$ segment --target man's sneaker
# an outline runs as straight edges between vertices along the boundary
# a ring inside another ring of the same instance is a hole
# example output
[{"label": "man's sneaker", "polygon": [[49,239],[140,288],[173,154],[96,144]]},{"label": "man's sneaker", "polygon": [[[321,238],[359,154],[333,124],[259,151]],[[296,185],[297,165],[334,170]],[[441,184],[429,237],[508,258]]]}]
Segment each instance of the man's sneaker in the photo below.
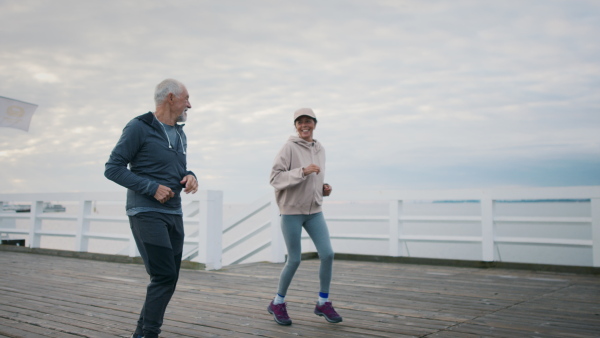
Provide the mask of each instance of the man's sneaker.
[{"label": "man's sneaker", "polygon": [[333,323],[337,323],[342,322],[342,317],[337,313],[333,307],[331,302],[327,302],[320,306],[318,302],[317,303],[314,312],[315,314],[319,316],[323,316],[328,322]]},{"label": "man's sneaker", "polygon": [[273,315],[275,322],[281,325],[290,325],[293,323],[292,322],[287,313],[286,307],[286,303],[282,303],[277,305],[273,304],[273,300],[271,302],[267,308],[268,312]]}]

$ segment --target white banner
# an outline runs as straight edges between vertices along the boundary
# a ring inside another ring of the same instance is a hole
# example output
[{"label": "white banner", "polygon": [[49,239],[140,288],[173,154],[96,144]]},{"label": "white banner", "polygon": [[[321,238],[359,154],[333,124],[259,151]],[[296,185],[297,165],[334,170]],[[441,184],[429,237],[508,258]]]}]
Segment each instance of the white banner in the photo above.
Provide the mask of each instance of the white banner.
[{"label": "white banner", "polygon": [[28,131],[31,119],[37,107],[37,105],[3,97],[0,96],[0,127],[8,127],[20,129]]}]

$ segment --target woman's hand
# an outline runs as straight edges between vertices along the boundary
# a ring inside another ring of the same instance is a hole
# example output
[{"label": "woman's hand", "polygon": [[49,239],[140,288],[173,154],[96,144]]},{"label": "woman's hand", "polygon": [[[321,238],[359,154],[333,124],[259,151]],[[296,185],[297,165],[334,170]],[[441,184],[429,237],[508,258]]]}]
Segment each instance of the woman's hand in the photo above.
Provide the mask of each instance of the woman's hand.
[{"label": "woman's hand", "polygon": [[328,184],[324,184],[323,187],[323,196],[328,196],[330,195],[332,191],[332,187]]},{"label": "woman's hand", "polygon": [[303,172],[304,176],[307,176],[313,173],[317,173],[317,175],[320,171],[320,167],[314,164],[310,164],[310,165],[304,168],[303,167]]}]

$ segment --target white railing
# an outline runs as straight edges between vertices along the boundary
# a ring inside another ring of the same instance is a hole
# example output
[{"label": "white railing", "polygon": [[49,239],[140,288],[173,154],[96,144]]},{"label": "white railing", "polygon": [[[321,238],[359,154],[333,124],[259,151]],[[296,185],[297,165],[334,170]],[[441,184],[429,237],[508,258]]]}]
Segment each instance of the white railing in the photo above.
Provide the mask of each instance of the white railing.
[{"label": "white railing", "polygon": [[[125,214],[124,204],[126,197],[125,191],[105,193],[50,193],[28,194],[0,194],[0,208],[8,202],[29,205],[31,206],[30,211],[21,213],[11,212],[0,212],[0,233],[13,237],[17,235],[25,235],[27,246],[31,248],[41,248],[43,239],[49,237],[59,237],[65,239],[74,239],[70,248],[65,240],[54,245],[53,249],[71,250],[81,252],[88,252],[90,240],[105,240],[113,242],[126,242],[126,249],[121,251],[131,257],[139,256],[133,237],[130,231],[128,218]],[[184,248],[189,247],[184,253],[184,257],[200,263],[204,263],[207,269],[219,269],[221,265],[221,235],[223,195],[221,191],[200,191],[193,195],[183,195],[184,209],[184,223],[186,227],[186,235]],[[43,204],[49,201],[58,201],[76,206],[76,213],[43,213]],[[101,215],[93,213],[93,206],[102,202],[115,203],[120,207],[117,215]],[[68,230],[46,229],[43,224],[50,221],[62,221],[59,223],[69,223]],[[97,223],[112,224],[111,231],[106,233]],[[23,220],[29,224],[25,227],[16,225],[18,220]],[[94,232],[91,228],[92,224],[96,225]]]},{"label": "white railing", "polygon": [[[517,189],[433,191],[396,191],[347,194],[336,198],[359,201],[370,200],[389,201],[389,216],[372,219],[365,218],[369,223],[388,222],[388,233],[383,235],[373,235],[371,239],[388,242],[388,255],[394,257],[402,256],[478,260],[486,262],[501,261],[531,263],[562,264],[544,256],[550,251],[560,249],[567,255],[575,254],[574,260],[563,259],[566,265],[600,266],[600,187],[566,187],[562,188],[539,188]],[[476,215],[412,215],[404,211],[409,202],[420,201],[441,201],[469,201],[478,209]],[[501,214],[498,207],[511,204],[531,209],[536,204],[541,204],[540,210],[551,211],[550,215],[538,216]],[[574,215],[561,215],[561,210],[553,210],[564,200],[585,201]],[[425,233],[417,231],[420,224],[436,224],[439,230],[454,229],[459,231],[455,234],[429,232]],[[370,238],[364,234],[332,233],[332,239],[363,240]],[[454,248],[455,252],[432,249],[433,253],[411,254],[409,248],[413,246],[413,251],[443,244],[448,248]],[[467,250],[467,257],[456,253],[458,246],[463,247],[471,245],[472,250]],[[328,222],[349,221],[343,218],[328,218]],[[471,232],[465,234],[463,229],[472,227]],[[511,255],[511,251],[520,251],[519,256]],[[574,227],[581,228],[576,232],[568,233]],[[352,221],[358,221],[359,217],[353,217]],[[503,250],[505,258],[500,254]]]},{"label": "white railing", "polygon": [[[492,262],[496,261],[526,263],[570,265],[600,267],[600,186],[585,187],[537,188],[482,190],[392,191],[335,191],[332,197],[326,198],[324,209],[335,251],[339,253],[403,257],[418,257]],[[191,196],[184,196],[184,221],[187,235],[184,258],[206,264],[207,269],[218,269],[223,265],[260,261],[281,262],[285,261],[285,247],[280,229],[278,210],[270,193],[223,222],[223,194],[218,191],[204,191]],[[90,229],[90,223],[117,222],[129,227],[124,211],[115,216],[93,214],[94,204],[105,200],[124,204],[125,192],[115,193],[29,194],[0,194],[0,201],[27,202],[31,205],[31,213],[0,213],[0,220],[23,219],[29,224],[27,228],[0,226],[0,233],[28,236],[28,246],[38,248],[43,237],[66,237],[75,239],[72,251],[89,251],[89,240],[98,239],[125,242],[128,256],[138,255],[130,232],[108,233]],[[47,214],[40,211],[44,201],[77,201],[77,214]],[[77,225],[67,230],[45,229],[41,223],[47,221],[71,222]],[[315,252],[313,245],[304,233],[303,240],[303,252]],[[434,201],[465,201],[469,203],[431,203]],[[556,202],[561,200],[580,201],[567,203]]]},{"label": "white railing", "polygon": [[[336,253],[481,261],[488,262],[498,261],[522,263],[568,265],[600,267],[600,186],[586,187],[534,188],[482,190],[392,191],[336,191],[333,196],[325,199],[324,212]],[[279,218],[277,209],[269,193],[225,224],[223,259],[225,265],[256,261],[284,262],[285,249],[279,228]],[[316,251],[305,232],[303,238],[303,253]],[[360,206],[379,205],[379,212],[364,212],[368,209]],[[444,210],[432,212],[432,206],[444,206]],[[414,211],[424,205],[420,213]],[[237,229],[237,234],[228,236]],[[230,253],[240,248],[236,254]]]},{"label": "white railing", "polygon": [[244,262],[257,261],[263,260],[278,263],[285,261],[285,246],[280,228],[280,221],[279,210],[271,193],[260,198],[233,217],[226,221],[223,229],[224,243],[222,254],[225,265],[236,264]]}]

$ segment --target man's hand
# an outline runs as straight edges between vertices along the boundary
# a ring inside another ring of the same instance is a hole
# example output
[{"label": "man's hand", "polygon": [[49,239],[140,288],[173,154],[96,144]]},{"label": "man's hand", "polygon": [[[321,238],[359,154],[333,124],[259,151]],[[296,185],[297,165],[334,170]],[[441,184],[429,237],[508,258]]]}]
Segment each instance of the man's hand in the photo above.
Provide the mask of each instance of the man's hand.
[{"label": "man's hand", "polygon": [[314,164],[310,164],[310,165],[304,168],[303,167],[303,172],[304,176],[307,176],[313,173],[317,173],[317,175],[320,171],[320,167]]},{"label": "man's hand", "polygon": [[159,186],[154,196],[154,198],[158,200],[161,204],[163,204],[173,197],[174,197],[174,193],[171,189],[171,188],[159,184]]},{"label": "man's hand", "polygon": [[328,184],[324,184],[323,187],[323,196],[328,196],[330,195],[332,191],[332,187]]},{"label": "man's hand", "polygon": [[185,186],[184,191],[187,195],[191,192],[193,194],[197,192],[198,188],[198,182],[194,176],[192,175],[186,175],[180,182],[181,184]]}]

